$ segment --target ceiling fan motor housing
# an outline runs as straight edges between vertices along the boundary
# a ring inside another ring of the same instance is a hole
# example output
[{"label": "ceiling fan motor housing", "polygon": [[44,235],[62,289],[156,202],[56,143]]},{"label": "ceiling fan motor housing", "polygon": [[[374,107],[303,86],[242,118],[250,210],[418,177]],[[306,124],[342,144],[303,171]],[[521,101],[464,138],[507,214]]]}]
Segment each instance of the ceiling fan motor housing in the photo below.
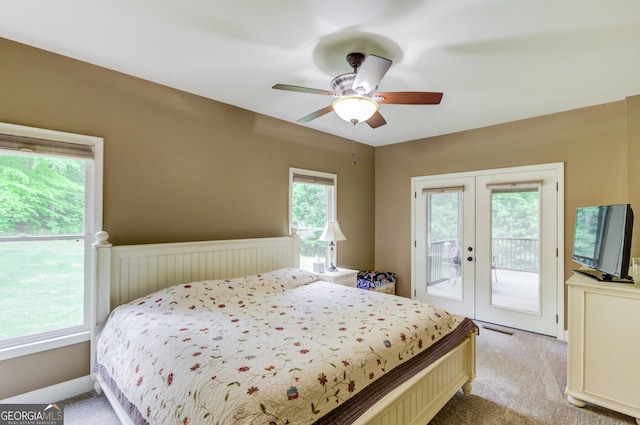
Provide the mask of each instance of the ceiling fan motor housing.
[{"label": "ceiling fan motor housing", "polygon": [[332,80],[330,85],[332,90],[340,96],[347,96],[361,94],[356,92],[353,87],[353,84],[358,70],[364,61],[365,55],[361,53],[355,52],[347,55],[346,59],[353,70],[353,72],[340,75],[336,77]]},{"label": "ceiling fan motor housing", "polygon": [[336,93],[341,96],[350,95],[355,95],[356,93],[353,89],[353,83],[356,77],[356,73],[346,73],[336,77],[332,80],[330,85],[332,90]]},{"label": "ceiling fan motor housing", "polygon": [[347,54],[346,59],[348,63],[354,71],[355,72],[357,72],[357,70],[362,64],[364,60],[365,56],[363,53],[354,52],[354,53]]}]

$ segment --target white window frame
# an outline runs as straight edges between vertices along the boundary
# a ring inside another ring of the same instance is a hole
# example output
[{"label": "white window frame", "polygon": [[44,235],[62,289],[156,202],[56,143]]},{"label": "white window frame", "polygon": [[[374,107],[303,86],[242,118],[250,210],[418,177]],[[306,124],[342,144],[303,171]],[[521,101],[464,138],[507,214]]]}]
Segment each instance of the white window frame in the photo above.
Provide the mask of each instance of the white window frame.
[{"label": "white window frame", "polygon": [[[300,175],[311,178],[316,178],[333,181],[333,185],[327,187],[330,187],[327,205],[327,221],[337,220],[337,175],[332,173],[298,168],[290,167],[289,170],[289,205],[288,212],[289,218],[288,222],[290,231],[294,228],[292,220],[292,212],[293,204],[292,199],[293,191],[294,175]],[[328,243],[325,243],[325,262],[328,257]],[[337,246],[334,246],[335,257],[337,258]]]},{"label": "white window frame", "polygon": [[[87,145],[93,146],[94,154],[93,160],[87,159],[85,170],[85,226],[83,235],[85,239],[85,269],[84,310],[83,325],[45,332],[8,339],[0,345],[0,360],[4,360],[62,347],[83,342],[90,341],[92,329],[95,324],[95,276],[91,243],[95,234],[102,229],[103,191],[103,139],[99,137],[82,135],[51,130],[22,126],[0,122],[0,132],[12,135],[43,139],[51,141]],[[9,238],[14,241],[22,238]],[[24,240],[34,240],[34,238]]]}]

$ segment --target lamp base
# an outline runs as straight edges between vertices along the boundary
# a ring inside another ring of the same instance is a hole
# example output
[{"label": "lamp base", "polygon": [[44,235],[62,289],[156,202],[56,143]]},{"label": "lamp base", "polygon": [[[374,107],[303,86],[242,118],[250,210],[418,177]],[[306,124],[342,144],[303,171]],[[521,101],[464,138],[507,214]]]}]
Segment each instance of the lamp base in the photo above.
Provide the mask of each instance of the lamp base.
[{"label": "lamp base", "polygon": [[340,270],[332,263],[327,267],[326,271],[331,272],[336,272]]}]

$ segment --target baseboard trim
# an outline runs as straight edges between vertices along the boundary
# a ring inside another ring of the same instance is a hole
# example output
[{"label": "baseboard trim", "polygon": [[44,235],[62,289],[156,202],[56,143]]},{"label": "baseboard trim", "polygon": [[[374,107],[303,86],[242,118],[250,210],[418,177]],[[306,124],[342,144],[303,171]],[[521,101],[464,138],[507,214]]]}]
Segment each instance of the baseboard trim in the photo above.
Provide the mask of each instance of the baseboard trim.
[{"label": "baseboard trim", "polygon": [[5,404],[29,404],[33,403],[42,404],[46,404],[61,401],[90,391],[94,389],[94,382],[90,375],[88,375],[51,386],[40,389],[19,395],[1,400],[0,403]]}]

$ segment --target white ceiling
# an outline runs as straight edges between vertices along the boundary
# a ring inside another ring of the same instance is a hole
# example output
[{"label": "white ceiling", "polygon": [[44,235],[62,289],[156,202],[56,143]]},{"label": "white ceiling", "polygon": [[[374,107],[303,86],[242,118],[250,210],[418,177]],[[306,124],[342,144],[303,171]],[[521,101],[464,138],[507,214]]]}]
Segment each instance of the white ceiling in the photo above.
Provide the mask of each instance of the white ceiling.
[{"label": "white ceiling", "polygon": [[337,75],[351,71],[344,57],[353,50],[383,56],[395,61],[380,85],[379,91],[439,91],[444,93],[441,105],[381,105],[380,110],[388,124],[373,130],[363,123],[354,127],[331,113],[301,125],[376,146],[439,135],[624,99],[640,93],[640,1],[634,0],[226,0],[4,0],[0,17],[0,36],[290,122],[332,103],[330,97],[270,89],[276,82],[328,90],[330,81]]}]

